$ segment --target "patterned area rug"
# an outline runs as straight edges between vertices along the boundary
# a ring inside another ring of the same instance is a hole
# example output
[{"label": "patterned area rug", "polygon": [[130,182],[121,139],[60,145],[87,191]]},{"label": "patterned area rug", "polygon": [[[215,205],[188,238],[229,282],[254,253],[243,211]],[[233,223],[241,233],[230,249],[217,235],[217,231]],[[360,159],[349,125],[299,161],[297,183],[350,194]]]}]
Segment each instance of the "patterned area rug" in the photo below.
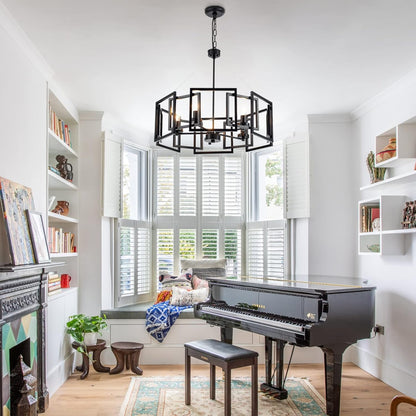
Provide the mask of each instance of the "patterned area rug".
[{"label": "patterned area rug", "polygon": [[[191,406],[184,405],[184,378],[155,378],[133,377],[120,412],[120,416],[186,416],[190,415],[201,416],[220,416],[224,415],[223,388],[223,380],[216,380],[216,400],[209,400],[209,378],[196,377],[192,378],[191,399]],[[280,401],[259,393],[259,415],[284,416],[325,416],[325,401],[307,380],[296,378],[286,380],[286,388],[289,393],[288,399]],[[233,378],[232,383],[232,416],[251,415],[250,378]]]}]

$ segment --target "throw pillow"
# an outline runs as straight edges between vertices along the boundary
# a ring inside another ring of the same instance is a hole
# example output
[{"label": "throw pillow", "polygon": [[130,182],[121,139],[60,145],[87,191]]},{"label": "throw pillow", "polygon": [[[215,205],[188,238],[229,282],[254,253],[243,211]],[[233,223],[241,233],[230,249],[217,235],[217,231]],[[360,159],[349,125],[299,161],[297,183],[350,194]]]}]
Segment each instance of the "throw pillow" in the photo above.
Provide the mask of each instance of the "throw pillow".
[{"label": "throw pillow", "polygon": [[209,291],[208,292],[208,288],[204,288],[188,291],[179,287],[173,287],[172,292],[171,305],[178,306],[183,306],[192,305],[195,303],[203,302],[207,300]]},{"label": "throw pillow", "polygon": [[200,279],[197,275],[193,275],[192,280],[192,287],[193,289],[208,288],[209,286],[208,281],[206,280]]}]

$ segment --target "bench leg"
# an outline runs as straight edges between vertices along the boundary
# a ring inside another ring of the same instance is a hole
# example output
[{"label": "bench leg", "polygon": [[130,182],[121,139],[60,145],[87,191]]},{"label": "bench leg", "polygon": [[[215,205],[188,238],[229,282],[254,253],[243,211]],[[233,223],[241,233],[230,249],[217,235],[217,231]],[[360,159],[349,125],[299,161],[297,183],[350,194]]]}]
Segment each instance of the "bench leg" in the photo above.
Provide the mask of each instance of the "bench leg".
[{"label": "bench leg", "polygon": [[215,400],[215,379],[216,369],[215,365],[210,364],[210,398],[211,400]]},{"label": "bench leg", "polygon": [[224,390],[224,415],[227,416],[231,416],[231,371],[227,366],[224,371],[225,375]]},{"label": "bench leg", "polygon": [[186,405],[190,405],[191,401],[191,369],[190,356],[188,355],[188,351],[186,347],[185,349],[185,403]]},{"label": "bench leg", "polygon": [[258,416],[258,368],[257,357],[255,357],[255,359],[254,363],[251,367],[251,382],[252,386],[251,393],[252,413],[251,411],[252,416]]}]

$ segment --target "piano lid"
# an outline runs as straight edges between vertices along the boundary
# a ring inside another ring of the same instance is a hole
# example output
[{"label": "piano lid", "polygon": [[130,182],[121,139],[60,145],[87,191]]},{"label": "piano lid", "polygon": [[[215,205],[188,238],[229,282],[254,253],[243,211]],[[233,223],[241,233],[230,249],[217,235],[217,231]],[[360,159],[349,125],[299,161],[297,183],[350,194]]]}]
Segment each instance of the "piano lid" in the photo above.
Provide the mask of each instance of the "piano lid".
[{"label": "piano lid", "polygon": [[347,277],[323,275],[299,275],[281,279],[273,278],[258,278],[246,276],[242,276],[239,278],[207,278],[206,280],[228,283],[237,285],[257,287],[262,286],[277,290],[280,286],[286,290],[290,290],[304,292],[327,292],[335,293],[358,290],[371,290],[375,288],[369,285],[367,279],[361,279],[353,277]]}]

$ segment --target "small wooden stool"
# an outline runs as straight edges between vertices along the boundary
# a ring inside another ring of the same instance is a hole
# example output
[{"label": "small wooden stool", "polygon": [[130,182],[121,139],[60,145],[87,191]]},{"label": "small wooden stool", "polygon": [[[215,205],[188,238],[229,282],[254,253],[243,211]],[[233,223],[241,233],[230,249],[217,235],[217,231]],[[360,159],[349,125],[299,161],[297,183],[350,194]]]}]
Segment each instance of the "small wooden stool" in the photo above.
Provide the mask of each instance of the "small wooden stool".
[{"label": "small wooden stool", "polygon": [[116,358],[117,362],[116,367],[110,370],[110,374],[116,374],[121,372],[124,368],[124,362],[126,366],[126,369],[130,369],[138,375],[142,375],[143,372],[138,366],[139,359],[141,350],[143,349],[144,345],[140,343],[130,342],[116,342],[111,344],[111,348]]},{"label": "small wooden stool", "polygon": [[224,399],[224,412],[225,416],[231,416],[231,370],[239,367],[251,366],[251,416],[258,416],[258,384],[257,363],[258,353],[216,340],[212,339],[195,341],[184,344],[185,348],[185,405],[191,404],[191,357],[197,358],[210,364],[210,398],[215,400],[215,366],[222,368],[225,374]]},{"label": "small wooden stool", "polygon": [[[101,352],[105,349],[106,341],[98,338],[96,345],[86,346],[88,353],[92,351],[93,353],[93,357],[92,361],[93,367],[97,372],[109,372],[110,368],[102,365],[100,360]],[[83,380],[88,376],[89,372],[89,356],[85,354],[82,354],[82,362],[81,366],[77,366],[76,369],[78,371],[82,371],[80,378]],[[80,345],[82,345],[75,341],[72,343],[72,347],[77,350]]]}]

